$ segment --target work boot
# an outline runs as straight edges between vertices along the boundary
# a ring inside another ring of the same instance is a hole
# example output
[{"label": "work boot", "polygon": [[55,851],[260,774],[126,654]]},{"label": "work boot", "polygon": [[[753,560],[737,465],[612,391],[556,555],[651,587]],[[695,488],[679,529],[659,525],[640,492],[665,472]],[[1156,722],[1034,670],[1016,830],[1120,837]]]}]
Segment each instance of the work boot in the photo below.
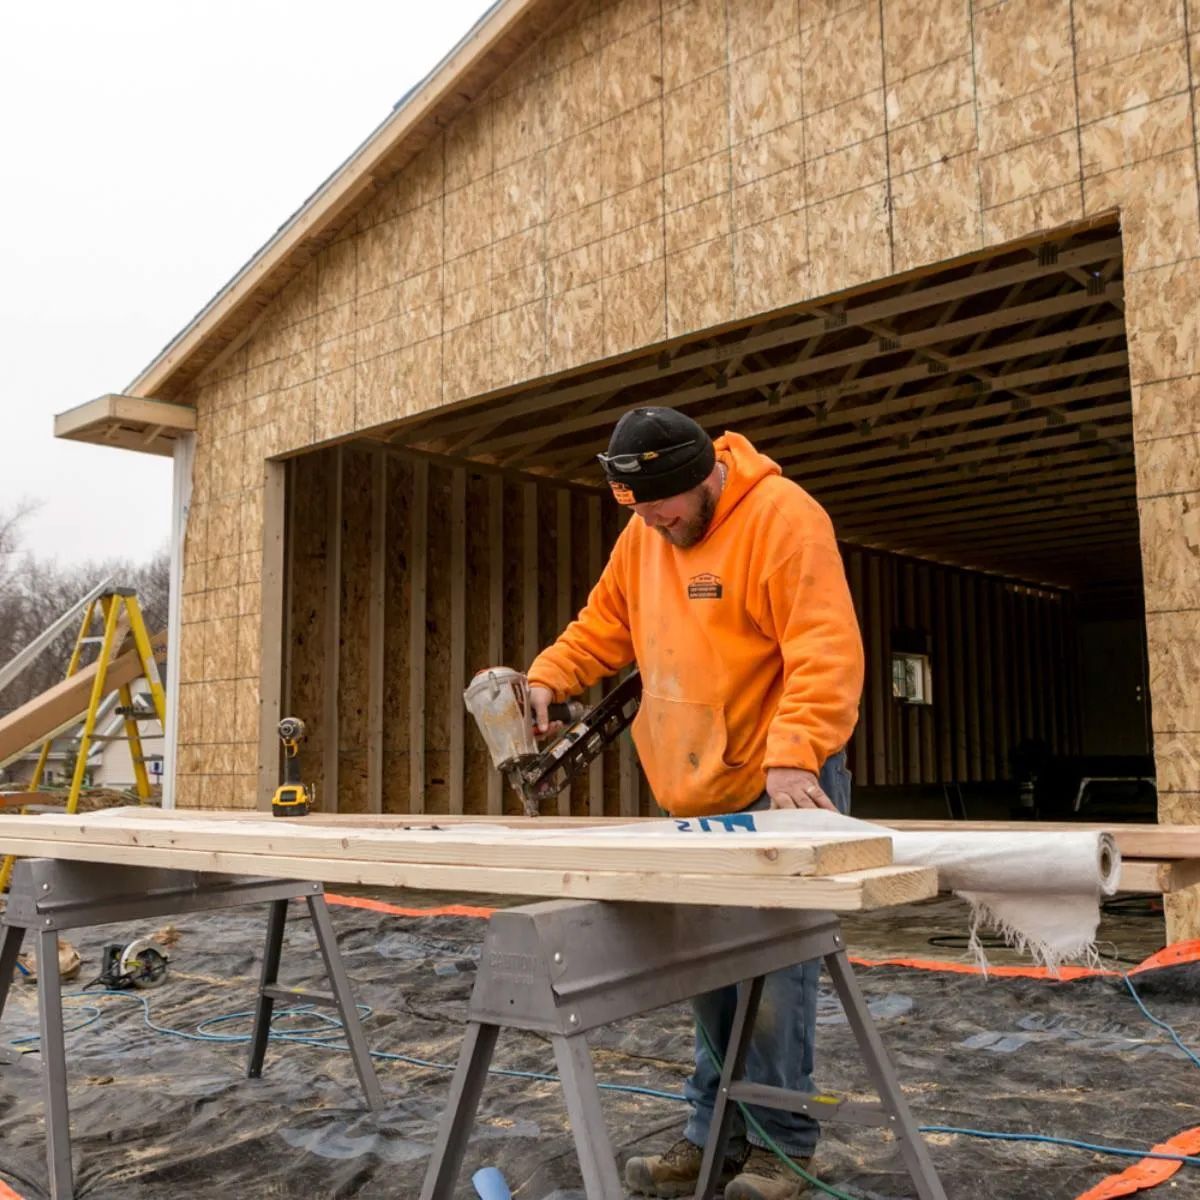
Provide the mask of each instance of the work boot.
[{"label": "work boot", "polygon": [[[695,1192],[703,1157],[703,1149],[682,1137],[661,1155],[633,1157],[627,1161],[625,1169],[625,1184],[634,1193],[666,1198],[690,1195]],[[727,1158],[718,1183],[723,1185],[736,1176],[742,1165],[742,1159]]]},{"label": "work boot", "polygon": [[[793,1200],[813,1194],[808,1184],[772,1152],[758,1147],[752,1147],[740,1173],[725,1186],[725,1200]],[[792,1156],[797,1165],[808,1171],[810,1167],[811,1157]]]}]

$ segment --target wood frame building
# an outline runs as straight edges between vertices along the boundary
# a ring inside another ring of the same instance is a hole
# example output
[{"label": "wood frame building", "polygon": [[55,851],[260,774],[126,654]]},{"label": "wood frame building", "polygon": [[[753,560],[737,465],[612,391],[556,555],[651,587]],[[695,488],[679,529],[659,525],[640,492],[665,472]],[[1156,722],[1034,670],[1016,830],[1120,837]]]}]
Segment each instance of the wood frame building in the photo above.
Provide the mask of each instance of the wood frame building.
[{"label": "wood frame building", "polygon": [[[176,456],[179,538],[174,803],[249,808],[265,800],[278,770],[274,725],[284,705],[309,721],[305,767],[330,809],[499,812],[505,802],[456,699],[472,670],[501,661],[524,666],[579,606],[618,529],[591,459],[618,413],[645,401],[681,406],[712,430],[741,429],[828,506],[843,539],[872,667],[851,762],[863,782],[894,785],[1004,779],[1023,740],[1069,755],[1087,747],[1082,626],[1133,618],[1150,690],[1120,720],[1151,725],[1161,819],[1200,823],[1200,586],[1197,579],[1200,404],[1200,198],[1193,66],[1200,47],[1184,1],[1002,0],[502,0],[125,392],[61,417],[59,435]],[[627,745],[562,802],[564,811],[631,813],[649,803]],[[931,662],[932,705],[898,705],[891,690],[894,649]],[[1176,930],[1200,918],[1194,896],[1170,898]]]}]

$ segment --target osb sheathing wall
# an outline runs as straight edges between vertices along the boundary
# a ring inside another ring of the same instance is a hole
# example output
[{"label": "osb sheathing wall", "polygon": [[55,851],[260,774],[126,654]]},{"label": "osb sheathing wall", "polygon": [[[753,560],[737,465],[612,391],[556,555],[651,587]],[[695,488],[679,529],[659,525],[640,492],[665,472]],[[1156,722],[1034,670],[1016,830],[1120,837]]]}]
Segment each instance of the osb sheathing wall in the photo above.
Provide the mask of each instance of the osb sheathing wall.
[{"label": "osb sheathing wall", "polygon": [[1200,821],[1200,586],[1194,562],[1200,539],[1200,457],[1196,453],[1200,369],[1200,239],[1193,76],[1197,18],[1181,0],[1004,0],[990,5],[959,0],[592,2],[540,43],[397,178],[385,179],[331,246],[270,309],[251,341],[214,368],[192,396],[200,414],[193,507],[186,549],[179,803],[252,804],[257,710],[263,460],[505,385],[1049,229],[1116,206],[1124,232],[1128,337],[1134,397],[1157,761],[1164,816]]}]

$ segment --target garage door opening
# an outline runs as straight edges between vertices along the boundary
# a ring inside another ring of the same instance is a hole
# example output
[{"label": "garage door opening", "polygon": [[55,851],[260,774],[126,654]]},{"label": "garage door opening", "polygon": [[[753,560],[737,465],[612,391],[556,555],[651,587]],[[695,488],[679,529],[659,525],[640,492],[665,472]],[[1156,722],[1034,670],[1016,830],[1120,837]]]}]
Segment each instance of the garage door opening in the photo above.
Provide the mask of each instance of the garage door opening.
[{"label": "garage door opening", "polygon": [[[850,748],[858,812],[883,815],[1152,816],[1154,800],[1120,236],[1115,225],[1097,225],[900,277],[833,299],[768,314],[516,390],[478,397],[288,462],[287,609],[282,696],[313,730],[303,764],[330,811],[514,812],[462,712],[461,691],[472,671],[498,662],[523,668],[581,606],[625,518],[602,486],[595,458],[620,412],[647,402],[680,407],[712,431],[739,430],[825,505],[838,528],[867,648],[868,672],[860,725]],[[592,815],[656,811],[625,741],[560,801],[559,812]]]}]

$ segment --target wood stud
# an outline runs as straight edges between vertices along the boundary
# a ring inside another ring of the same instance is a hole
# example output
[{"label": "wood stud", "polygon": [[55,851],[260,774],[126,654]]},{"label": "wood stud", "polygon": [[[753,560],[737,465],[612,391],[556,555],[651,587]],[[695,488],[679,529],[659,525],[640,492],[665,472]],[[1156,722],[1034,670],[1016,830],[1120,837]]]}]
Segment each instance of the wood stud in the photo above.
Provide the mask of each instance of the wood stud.
[{"label": "wood stud", "polygon": [[[488,662],[479,668],[502,665],[503,649],[505,544],[504,531],[504,490],[502,477],[496,475],[488,479],[488,575],[487,646]],[[487,775],[486,794],[486,809],[489,815],[500,815],[503,810],[503,780],[497,771],[489,770]]]},{"label": "wood stud", "polygon": [[262,595],[261,606],[261,657],[259,687],[258,775],[256,793],[258,807],[267,808],[278,780],[279,747],[278,726],[281,716],[281,695],[283,683],[284,637],[287,606],[285,591],[285,518],[287,503],[286,472],[284,463],[267,461],[265,465],[264,492]]},{"label": "wood stud", "polygon": [[[555,496],[556,504],[556,624],[558,632],[563,630],[572,618],[571,589],[572,551],[571,494],[564,489],[558,489]],[[568,786],[558,797],[558,811],[560,816],[571,816],[571,790]]]},{"label": "wood stud", "polygon": [[387,457],[382,453],[375,453],[371,462],[371,515],[370,576],[368,594],[368,681],[367,812],[383,813],[383,771],[385,648],[387,473]]},{"label": "wood stud", "polygon": [[426,759],[425,726],[427,588],[427,533],[429,486],[429,467],[427,461],[419,460],[413,464],[413,491],[411,499],[411,536],[409,566],[410,606],[409,675],[409,801],[412,812],[423,812],[425,807]]},{"label": "wood stud", "polygon": [[324,811],[339,812],[338,796],[340,729],[338,701],[340,652],[341,648],[342,510],[344,451],[339,445],[332,452],[332,460],[328,474],[328,487],[325,566],[326,578],[323,640],[324,652],[324,697],[322,713],[324,734],[322,780],[317,795],[317,807]]},{"label": "wood stud", "polygon": [[[599,578],[603,565],[603,533],[601,521],[601,500],[597,497],[588,497],[586,501],[587,511],[589,579],[593,582]],[[589,815],[601,818],[604,814],[604,756],[600,755],[594,759],[589,769]],[[602,697],[602,688],[595,684],[589,691],[588,702],[595,705]]]},{"label": "wood stud", "polygon": [[460,466],[451,472],[450,553],[450,667],[448,680],[449,758],[449,810],[452,815],[464,812],[465,777],[464,710],[462,694],[466,684],[466,521],[466,470]]}]

